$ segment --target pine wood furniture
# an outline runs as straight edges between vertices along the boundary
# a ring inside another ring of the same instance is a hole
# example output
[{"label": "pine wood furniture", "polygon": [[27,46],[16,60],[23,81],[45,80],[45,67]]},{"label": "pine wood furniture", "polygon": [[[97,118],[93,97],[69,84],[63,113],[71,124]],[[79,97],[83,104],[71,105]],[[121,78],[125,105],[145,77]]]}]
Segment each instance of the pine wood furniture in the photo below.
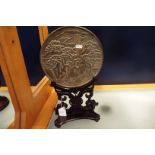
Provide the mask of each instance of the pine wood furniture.
[{"label": "pine wood furniture", "polygon": [[[46,76],[42,79],[40,81],[35,87],[31,88],[30,83],[25,64],[22,52],[20,43],[17,32],[16,27],[15,27],[9,26],[11,27],[0,27],[0,66],[2,70],[3,75],[10,94],[13,105],[15,112],[15,117],[14,121],[10,126],[9,128],[46,128],[47,126],[53,111],[55,105],[57,101],[57,97],[53,88],[50,87],[50,83],[47,77]],[[47,27],[39,27],[40,38],[41,42],[42,43],[47,35],[48,34]]]}]

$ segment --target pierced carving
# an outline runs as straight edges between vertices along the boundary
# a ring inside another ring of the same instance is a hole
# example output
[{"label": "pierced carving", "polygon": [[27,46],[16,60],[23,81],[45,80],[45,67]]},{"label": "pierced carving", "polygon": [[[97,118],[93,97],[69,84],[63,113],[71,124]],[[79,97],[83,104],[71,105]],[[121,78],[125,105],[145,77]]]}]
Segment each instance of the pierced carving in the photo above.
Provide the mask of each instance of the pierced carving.
[{"label": "pierced carving", "polygon": [[[58,128],[65,123],[72,120],[81,119],[91,119],[97,121],[99,121],[100,117],[100,115],[94,112],[95,106],[99,105],[98,104],[95,100],[92,99],[93,94],[94,82],[94,78],[92,81],[85,85],[81,87],[75,88],[64,88],[60,86],[53,82],[53,83],[50,84],[54,87],[58,96],[59,102],[59,103],[55,109],[55,111],[58,116],[59,117],[55,120],[55,124]],[[65,107],[67,115],[67,117],[63,117],[59,116],[58,111],[61,107]],[[85,105],[81,105],[83,104],[83,100],[82,97],[85,96],[87,100],[86,99]],[[68,97],[69,99],[69,106],[66,101]]]}]

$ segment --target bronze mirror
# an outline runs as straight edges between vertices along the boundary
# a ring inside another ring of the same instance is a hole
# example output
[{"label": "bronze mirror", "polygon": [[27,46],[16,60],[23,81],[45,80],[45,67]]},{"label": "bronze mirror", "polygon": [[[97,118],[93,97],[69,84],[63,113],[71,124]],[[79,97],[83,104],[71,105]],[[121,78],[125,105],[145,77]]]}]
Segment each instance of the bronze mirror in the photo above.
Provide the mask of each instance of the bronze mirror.
[{"label": "bronze mirror", "polygon": [[75,87],[79,87],[86,84],[90,81],[95,77],[96,77],[100,70],[102,66],[103,60],[103,50],[102,45],[98,38],[96,37],[94,33],[93,33],[87,29],[82,27],[61,27],[50,33],[49,35],[43,44],[41,49],[40,56],[41,65],[45,73],[50,80],[55,82],[61,86],[70,88]]}]

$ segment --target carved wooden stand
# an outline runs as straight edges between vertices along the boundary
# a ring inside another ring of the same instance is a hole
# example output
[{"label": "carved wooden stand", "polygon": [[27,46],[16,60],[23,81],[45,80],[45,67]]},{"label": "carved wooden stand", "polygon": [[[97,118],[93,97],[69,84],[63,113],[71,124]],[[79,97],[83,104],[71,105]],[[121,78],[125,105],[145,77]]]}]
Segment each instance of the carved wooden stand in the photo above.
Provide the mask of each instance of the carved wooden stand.
[{"label": "carved wooden stand", "polygon": [[[94,112],[95,106],[99,105],[98,104],[96,101],[91,99],[93,95],[94,82],[94,78],[92,81],[83,86],[74,88],[66,88],[62,87],[54,82],[51,83],[51,86],[53,86],[58,96],[59,102],[56,108],[55,109],[56,115],[58,115],[58,117],[55,121],[55,126],[59,128],[65,123],[72,120],[83,119],[89,119],[94,120],[97,122],[99,121],[100,117],[100,115]],[[58,109],[62,107],[65,107],[67,115],[66,117],[64,116],[59,116]],[[83,104],[83,100],[82,98],[84,95],[87,99],[84,106]],[[69,97],[69,102],[70,106],[69,108],[68,104],[64,102],[68,99],[66,98]]]}]

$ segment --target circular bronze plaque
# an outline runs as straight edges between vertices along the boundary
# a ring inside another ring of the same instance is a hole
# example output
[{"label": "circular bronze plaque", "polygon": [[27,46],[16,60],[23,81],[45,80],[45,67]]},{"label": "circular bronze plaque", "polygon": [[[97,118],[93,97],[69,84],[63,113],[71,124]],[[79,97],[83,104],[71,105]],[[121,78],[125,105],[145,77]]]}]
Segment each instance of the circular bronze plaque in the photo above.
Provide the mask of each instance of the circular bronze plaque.
[{"label": "circular bronze plaque", "polygon": [[93,77],[96,77],[100,70],[102,66],[103,60],[103,51],[102,46],[100,42],[96,36],[91,32],[85,28],[79,27],[61,27],[50,33],[48,37],[43,44],[41,49],[41,53],[40,57],[41,65],[45,73],[48,77],[51,80],[64,87],[78,87],[83,85],[87,83],[92,80]]}]

